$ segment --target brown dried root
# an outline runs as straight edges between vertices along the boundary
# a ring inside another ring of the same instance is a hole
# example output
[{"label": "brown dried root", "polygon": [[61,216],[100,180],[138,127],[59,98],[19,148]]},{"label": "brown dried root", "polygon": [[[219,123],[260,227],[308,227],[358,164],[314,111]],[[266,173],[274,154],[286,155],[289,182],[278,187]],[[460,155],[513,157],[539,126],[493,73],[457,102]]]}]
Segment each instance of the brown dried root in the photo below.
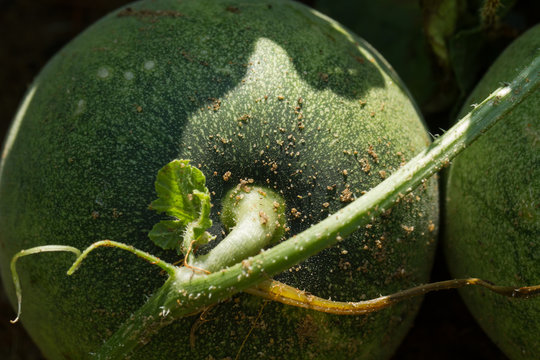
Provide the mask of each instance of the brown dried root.
[{"label": "brown dried root", "polygon": [[244,292],[264,298],[290,305],[323,312],[342,315],[361,315],[377,311],[386,308],[399,302],[408,299],[433,291],[453,289],[459,288],[471,285],[476,285],[481,286],[501,295],[514,298],[528,298],[540,294],[540,285],[524,287],[498,286],[484,280],[476,278],[468,278],[443,281],[421,285],[389,295],[369,300],[354,302],[346,302],[327,300],[274,280],[266,280],[258,285],[248,289]]}]

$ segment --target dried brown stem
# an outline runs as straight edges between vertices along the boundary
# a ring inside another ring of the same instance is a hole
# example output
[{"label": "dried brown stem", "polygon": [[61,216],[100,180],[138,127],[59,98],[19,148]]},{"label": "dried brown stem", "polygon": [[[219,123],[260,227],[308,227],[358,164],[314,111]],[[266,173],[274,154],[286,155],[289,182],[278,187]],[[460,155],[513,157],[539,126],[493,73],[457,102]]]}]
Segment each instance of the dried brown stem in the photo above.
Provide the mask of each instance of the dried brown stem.
[{"label": "dried brown stem", "polygon": [[472,285],[477,285],[488,289],[501,295],[514,298],[527,298],[540,294],[540,285],[523,287],[499,286],[478,278],[468,278],[466,279],[459,279],[442,281],[418,286],[389,295],[369,300],[357,302],[346,302],[327,300],[274,280],[267,280],[254,287],[245,290],[247,293],[289,305],[305,308],[328,313],[343,315],[360,315],[377,311],[390,306],[404,300],[419,296],[429,292],[443,290],[454,289]]}]

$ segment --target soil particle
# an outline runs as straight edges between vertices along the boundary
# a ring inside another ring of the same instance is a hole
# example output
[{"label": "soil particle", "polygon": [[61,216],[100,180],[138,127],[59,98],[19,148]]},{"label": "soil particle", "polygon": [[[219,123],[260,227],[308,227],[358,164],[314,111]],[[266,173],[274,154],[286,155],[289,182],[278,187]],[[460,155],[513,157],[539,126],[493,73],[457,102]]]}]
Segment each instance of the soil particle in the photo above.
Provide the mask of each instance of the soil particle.
[{"label": "soil particle", "polygon": [[354,196],[353,192],[348,188],[350,187],[347,187],[341,192],[340,197],[340,201],[345,203],[350,202],[351,202],[354,200]]},{"label": "soil particle", "polygon": [[377,164],[379,161],[379,159],[378,155],[374,150],[373,146],[371,144],[368,149],[368,153],[374,160]]},{"label": "soil particle", "polygon": [[235,14],[239,14],[241,12],[239,8],[237,7],[231,6],[227,6],[225,10],[231,13]]}]

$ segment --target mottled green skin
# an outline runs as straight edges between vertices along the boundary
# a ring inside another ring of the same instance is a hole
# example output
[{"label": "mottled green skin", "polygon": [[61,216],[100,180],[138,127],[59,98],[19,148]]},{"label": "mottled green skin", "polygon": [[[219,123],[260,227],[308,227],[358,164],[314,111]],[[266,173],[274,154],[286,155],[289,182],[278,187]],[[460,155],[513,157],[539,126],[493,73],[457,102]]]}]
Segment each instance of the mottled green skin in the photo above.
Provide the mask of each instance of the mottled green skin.
[{"label": "mottled green skin", "polygon": [[[453,162],[447,181],[446,250],[447,260],[453,276],[458,278],[469,276],[479,277],[503,285],[540,285],[540,93],[536,92],[526,99],[504,119],[482,137]],[[537,359],[540,352],[540,298],[522,300],[505,298],[482,289],[464,289],[461,293],[470,310],[484,330],[511,359]],[[533,57],[540,56],[540,24],[511,44],[493,65],[471,95],[462,111],[462,115],[467,112],[471,104],[479,102],[502,83],[513,79],[524,66],[528,65]]]},{"label": "mottled green skin", "polygon": [[[379,171],[391,172],[429,143],[423,124],[406,90],[381,57],[365,43],[326,18],[301,5],[286,1],[211,1],[174,1],[145,1],[131,5],[131,10],[116,11],[89,29],[54,57],[36,80],[20,113],[22,121],[16,122],[7,141],[0,176],[0,251],[3,281],[14,302],[8,267],[9,259],[20,249],[46,244],[70,244],[80,248],[105,238],[128,243],[173,262],[179,259],[173,251],[160,251],[146,235],[161,216],[147,208],[156,195],[153,184],[158,169],[175,158],[188,158],[204,172],[214,200],[212,233],[221,234],[219,197],[245,177],[283,193],[289,210],[290,235],[298,232],[345,205],[339,196],[347,187],[357,197],[382,180]],[[411,324],[420,302],[419,298],[369,316],[354,317],[332,316],[268,302],[257,320],[263,300],[243,295],[165,328],[133,357],[139,359],[199,359],[235,357],[239,350],[243,359],[386,358],[392,354]],[[79,359],[95,349],[166,280],[159,269],[121,250],[101,249],[92,254],[72,278],[65,275],[73,256],[68,254],[44,254],[22,259],[18,264],[24,293],[22,322],[49,359]],[[432,261],[438,211],[436,182],[431,180],[373,225],[278,278],[317,295],[340,300],[359,300],[393,292],[427,280]],[[222,175],[232,172],[227,182]]]}]

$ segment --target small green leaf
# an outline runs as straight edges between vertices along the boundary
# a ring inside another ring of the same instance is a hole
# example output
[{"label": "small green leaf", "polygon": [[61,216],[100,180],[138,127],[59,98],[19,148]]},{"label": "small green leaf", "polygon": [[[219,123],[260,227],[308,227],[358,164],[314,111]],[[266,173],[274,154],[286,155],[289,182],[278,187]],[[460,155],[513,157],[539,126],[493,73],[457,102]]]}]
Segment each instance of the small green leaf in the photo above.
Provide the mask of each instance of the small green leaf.
[{"label": "small green leaf", "polygon": [[178,224],[180,222],[177,220],[162,220],[154,226],[149,235],[150,239],[158,246],[164,249],[178,249],[179,239],[183,239],[183,234],[185,227]]},{"label": "small green leaf", "polygon": [[193,242],[197,244],[202,244],[213,238],[205,231],[213,224],[209,217],[211,205],[209,192],[205,185],[205,176],[200,170],[190,165],[188,160],[174,160],[159,170],[155,184],[158,198],[151,203],[150,208],[158,212],[168,214],[173,219],[163,220],[155,225],[149,234],[150,239],[158,246],[164,249],[174,249],[185,254]]}]

